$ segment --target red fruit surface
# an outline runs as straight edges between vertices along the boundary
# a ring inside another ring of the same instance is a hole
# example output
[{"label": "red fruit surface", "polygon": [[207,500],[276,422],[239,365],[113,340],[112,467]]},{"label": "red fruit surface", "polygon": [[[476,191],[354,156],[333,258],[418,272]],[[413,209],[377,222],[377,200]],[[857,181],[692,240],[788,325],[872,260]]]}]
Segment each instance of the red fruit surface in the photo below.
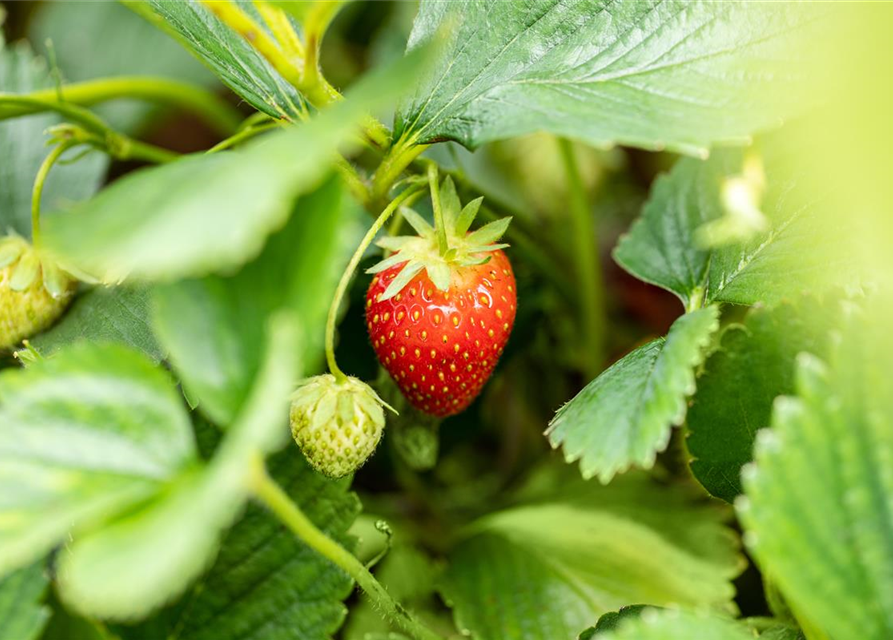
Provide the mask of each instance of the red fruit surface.
[{"label": "red fruit surface", "polygon": [[490,376],[507,342],[515,320],[517,301],[515,280],[511,266],[503,250],[492,252],[492,259],[481,265],[453,268],[450,290],[444,293],[436,288],[423,269],[397,296],[381,302],[380,296],[406,263],[399,264],[377,275],[368,288],[366,305],[367,328],[378,358],[413,406],[427,413],[443,417],[460,413],[475,399]]}]

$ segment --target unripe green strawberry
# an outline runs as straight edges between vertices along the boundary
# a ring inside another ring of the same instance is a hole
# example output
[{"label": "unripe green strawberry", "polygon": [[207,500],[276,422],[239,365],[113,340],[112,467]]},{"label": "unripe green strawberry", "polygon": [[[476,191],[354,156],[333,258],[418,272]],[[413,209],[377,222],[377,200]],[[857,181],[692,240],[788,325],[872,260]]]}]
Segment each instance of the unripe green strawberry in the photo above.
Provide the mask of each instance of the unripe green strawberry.
[{"label": "unripe green strawberry", "polygon": [[387,406],[370,386],[353,377],[347,377],[340,381],[330,373],[310,378],[293,393],[290,414],[290,424],[293,437],[312,466],[325,475],[336,478],[352,473],[362,466],[375,450],[381,438],[385,423],[383,407]]},{"label": "unripe green strawberry", "polygon": [[77,282],[61,270],[51,258],[37,250],[21,237],[11,235],[0,239],[0,351],[9,349],[19,344],[22,340],[42,331],[54,323],[63,312],[73,297]]}]

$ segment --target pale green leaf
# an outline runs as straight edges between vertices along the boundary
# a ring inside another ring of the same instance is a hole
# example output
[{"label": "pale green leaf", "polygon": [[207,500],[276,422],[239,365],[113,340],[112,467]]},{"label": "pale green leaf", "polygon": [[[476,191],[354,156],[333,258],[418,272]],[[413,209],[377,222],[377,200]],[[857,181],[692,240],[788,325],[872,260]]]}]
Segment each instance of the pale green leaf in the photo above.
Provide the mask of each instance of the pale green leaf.
[{"label": "pale green leaf", "polygon": [[433,233],[433,227],[419,214],[414,210],[408,207],[401,207],[400,212],[404,218],[420,236],[427,236]]},{"label": "pale green leaf", "polygon": [[[1,236],[12,230],[25,237],[30,237],[31,229],[30,221],[32,186],[40,165],[48,151],[44,145],[46,129],[61,122],[55,114],[42,114],[13,120],[0,121],[0,232]],[[42,203],[44,210],[66,207],[69,203],[90,197],[99,186],[106,170],[107,160],[103,154],[93,153],[73,164],[56,166],[49,175],[44,188]],[[43,60],[34,56],[27,44],[22,42],[6,46],[0,33],[0,92],[24,93],[53,86],[50,74]],[[63,158],[67,159],[77,154],[77,150],[65,154]]]},{"label": "pale green leaf", "polygon": [[613,256],[621,266],[638,278],[673,292],[686,304],[702,300],[749,304],[764,302],[771,304],[796,297],[805,292],[820,292],[838,285],[850,285],[857,282],[845,216],[822,209],[823,197],[804,180],[782,139],[776,138],[759,147],[768,183],[760,205],[769,227],[745,240],[710,249],[700,248],[695,234],[702,224],[725,215],[720,193],[724,179],[741,173],[745,154],[735,150],[716,152],[709,160],[681,159],[669,173],[657,179],[641,217],[617,246]]},{"label": "pale green leaf", "polygon": [[53,353],[65,346],[79,341],[108,342],[120,343],[140,351],[154,361],[160,361],[163,355],[150,326],[150,295],[148,290],[138,287],[96,287],[77,298],[60,321],[47,331],[31,339],[32,343],[44,357]]},{"label": "pale green leaf", "polygon": [[796,396],[776,399],[771,430],[762,431],[757,439],[755,465],[744,468],[745,498],[740,499],[738,511],[747,531],[745,540],[764,571],[770,573],[797,615],[836,640],[884,640],[893,636],[893,413],[893,396],[890,392],[889,364],[893,358],[893,341],[889,338],[889,305],[851,319],[827,366],[812,355],[800,355],[797,371]]},{"label": "pale green leaf", "polygon": [[[306,110],[302,97],[247,40],[224,24],[207,8],[195,0],[150,0],[149,5],[163,22],[179,36],[179,40],[201,61],[211,69],[223,82],[255,108],[275,118],[293,119]],[[265,24],[249,1],[239,0],[238,5],[261,25]]]},{"label": "pale green leaf", "polygon": [[36,640],[40,635],[50,614],[48,609],[42,602],[48,583],[43,559],[33,564],[20,569],[0,580],[0,640]]},{"label": "pale green leaf", "polygon": [[489,223],[469,234],[466,239],[466,242],[471,245],[487,245],[493,243],[498,240],[505,234],[512,219],[511,217],[504,217]]},{"label": "pale green leaf", "polygon": [[605,484],[615,475],[634,465],[647,468],[653,465],[657,453],[665,448],[669,440],[672,426],[681,424],[685,417],[688,397],[695,392],[695,368],[702,363],[713,335],[718,329],[718,309],[712,306],[683,315],[675,322],[666,338],[652,341],[638,348],[607,369],[574,398],[557,412],[546,433],[553,447],[562,446],[567,462],[579,460],[582,475],[587,479],[596,476]]},{"label": "pale green leaf", "polygon": [[734,621],[702,613],[691,613],[683,611],[649,609],[642,612],[641,616],[626,620],[615,630],[596,634],[597,640],[753,640],[754,636],[746,627]]},{"label": "pale green leaf", "polygon": [[83,343],[23,369],[0,373],[0,574],[42,557],[70,531],[77,532],[149,496],[195,460],[192,431],[185,410],[168,375],[136,353],[119,346],[93,346]]},{"label": "pale green leaf", "polygon": [[720,348],[705,362],[705,371],[698,379],[696,393],[686,419],[688,433],[687,446],[692,458],[691,469],[695,476],[712,495],[731,502],[741,491],[740,468],[751,460],[754,441],[758,430],[769,426],[772,403],[777,396],[794,392],[794,358],[804,350],[821,357],[826,355],[837,314],[816,300],[807,298],[792,304],[782,304],[770,309],[758,307],[751,310],[740,325],[733,325],[723,334]]},{"label": "pale green leaf", "polygon": [[479,197],[468,202],[462,210],[458,218],[455,229],[457,235],[464,235],[468,230],[476,217],[481,205],[483,201],[483,197]]},{"label": "pale green leaf", "polygon": [[410,49],[445,35],[438,62],[397,115],[395,132],[424,144],[451,138],[472,149],[489,141],[543,131],[574,137],[596,145],[623,144],[701,154],[714,143],[747,141],[753,132],[776,125],[781,118],[802,108],[802,87],[806,71],[798,41],[821,12],[792,3],[650,1],[615,3],[605,0],[532,0],[524,2],[454,1],[423,0],[409,41]]},{"label": "pale green leaf", "polygon": [[365,76],[343,100],[306,124],[269,134],[234,151],[187,156],[167,164],[133,172],[111,185],[90,201],[50,220],[44,231],[46,243],[88,271],[123,277],[167,280],[236,268],[259,254],[268,236],[285,225],[297,197],[314,189],[329,173],[339,144],[349,139],[366,112],[391,102],[426,62],[421,54]]},{"label": "pale green leaf", "polygon": [[101,618],[126,619],[143,616],[180,593],[214,558],[223,529],[230,525],[241,510],[247,495],[253,460],[281,444],[286,434],[285,419],[288,393],[298,373],[291,355],[299,347],[293,321],[280,315],[273,324],[264,362],[243,410],[206,469],[196,470],[180,477],[163,493],[104,527],[77,537],[63,552],[58,561],[59,591],[64,601],[79,611]]},{"label": "pale green leaf", "polygon": [[470,528],[465,539],[451,552],[441,591],[454,612],[458,629],[470,632],[474,640],[571,640],[603,614],[633,602],[664,606],[727,608],[735,591],[730,581],[741,569],[733,534],[721,524],[724,512],[695,502],[686,490],[663,487],[640,475],[626,475],[606,487],[558,477],[557,502],[541,500],[484,517]]},{"label": "pale green leaf", "polygon": [[201,411],[220,425],[228,425],[232,422],[249,393],[263,356],[267,318],[278,310],[289,309],[298,314],[308,339],[295,355],[308,370],[313,370],[320,358],[327,309],[338,280],[357,240],[362,215],[357,204],[347,195],[339,179],[332,178],[316,191],[299,199],[286,227],[271,237],[259,257],[230,277],[214,276],[159,286],[154,293],[154,327],[183,383],[198,402]]},{"label": "pale green leaf", "polygon": [[385,291],[381,296],[381,300],[387,300],[398,294],[426,265],[418,262],[408,262],[400,271],[397,275],[389,284]]}]

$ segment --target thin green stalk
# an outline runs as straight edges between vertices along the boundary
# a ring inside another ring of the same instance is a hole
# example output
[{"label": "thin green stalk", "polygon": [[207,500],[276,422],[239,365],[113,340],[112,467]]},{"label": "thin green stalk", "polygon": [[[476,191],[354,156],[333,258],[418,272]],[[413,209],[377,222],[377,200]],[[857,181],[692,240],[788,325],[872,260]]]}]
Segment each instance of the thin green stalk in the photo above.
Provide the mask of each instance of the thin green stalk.
[{"label": "thin green stalk", "polygon": [[385,202],[391,189],[403,171],[427,149],[428,145],[416,145],[413,139],[402,139],[395,144],[391,148],[380,164],[374,175],[371,197],[371,202],[377,204]]},{"label": "thin green stalk", "polygon": [[[18,97],[33,98],[43,102],[63,102],[79,106],[90,106],[103,102],[123,98],[140,99],[185,110],[201,118],[218,133],[224,136],[231,135],[237,128],[241,120],[241,114],[225,101],[209,91],[188,83],[156,77],[126,76],[93,80],[65,85],[62,89],[63,99],[59,99],[57,89],[46,89],[18,95]],[[0,110],[1,117],[15,117],[43,110],[36,103],[32,105],[20,105],[18,109]],[[0,93],[0,107],[10,94]]]},{"label": "thin green stalk", "polygon": [[417,640],[444,640],[441,636],[425,626],[390,596],[386,590],[357,558],[338,543],[329,537],[314,524],[268,474],[261,459],[256,457],[253,467],[251,487],[253,495],[262,503],[302,541],[351,576],[373,602],[378,609],[403,630]]},{"label": "thin green stalk", "polygon": [[209,149],[206,153],[214,153],[228,149],[238,145],[247,140],[268,131],[283,126],[279,121],[274,121],[269,123],[243,128],[233,135],[223,140],[216,145]]},{"label": "thin green stalk", "polygon": [[427,175],[430,188],[435,225],[435,230],[437,235],[439,252],[441,256],[445,256],[449,248],[448,241],[441,203],[439,195],[439,183],[438,168],[435,163],[430,163],[428,167]]},{"label": "thin green stalk", "polygon": [[328,312],[325,339],[326,358],[330,372],[340,381],[347,377],[338,366],[334,354],[334,337],[337,314],[351,278],[364,253],[378,233],[393,213],[403,204],[409,205],[422,194],[422,190],[418,188],[410,188],[399,194],[382,212],[367,232],[354,253],[340,280]]},{"label": "thin green stalk", "polygon": [[604,291],[600,265],[598,258],[598,246],[594,221],[587,194],[581,178],[572,143],[564,138],[559,138],[558,142],[561,156],[568,182],[569,196],[569,207],[571,216],[572,232],[575,242],[573,253],[575,260],[581,300],[581,330],[583,347],[582,351],[585,372],[589,378],[593,378],[600,372],[603,361],[606,320],[604,312]]},{"label": "thin green stalk", "polygon": [[39,246],[41,237],[40,226],[40,218],[41,200],[44,186],[50,170],[67,150],[79,144],[79,142],[72,140],[64,140],[51,150],[39,167],[32,190],[31,212],[32,234],[32,242],[35,247]]}]

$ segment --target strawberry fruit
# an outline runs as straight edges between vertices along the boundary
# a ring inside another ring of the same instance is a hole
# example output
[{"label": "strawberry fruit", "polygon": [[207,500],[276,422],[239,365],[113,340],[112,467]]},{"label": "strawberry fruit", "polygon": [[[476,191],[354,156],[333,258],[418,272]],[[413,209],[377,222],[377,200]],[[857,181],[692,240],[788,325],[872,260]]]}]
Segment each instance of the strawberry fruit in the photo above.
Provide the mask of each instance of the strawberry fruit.
[{"label": "strawberry fruit", "polygon": [[418,237],[386,238],[378,244],[396,252],[368,271],[376,274],[367,292],[366,309],[367,328],[378,358],[412,405],[424,412],[443,417],[461,412],[475,399],[492,373],[512,330],[517,304],[515,279],[508,258],[501,249],[508,245],[493,244],[505,231],[510,219],[497,220],[471,233],[467,231],[480,205],[480,198],[461,210],[452,182],[447,178],[440,194],[447,242],[445,251],[437,230],[411,210],[404,210],[403,215],[419,233]]}]

